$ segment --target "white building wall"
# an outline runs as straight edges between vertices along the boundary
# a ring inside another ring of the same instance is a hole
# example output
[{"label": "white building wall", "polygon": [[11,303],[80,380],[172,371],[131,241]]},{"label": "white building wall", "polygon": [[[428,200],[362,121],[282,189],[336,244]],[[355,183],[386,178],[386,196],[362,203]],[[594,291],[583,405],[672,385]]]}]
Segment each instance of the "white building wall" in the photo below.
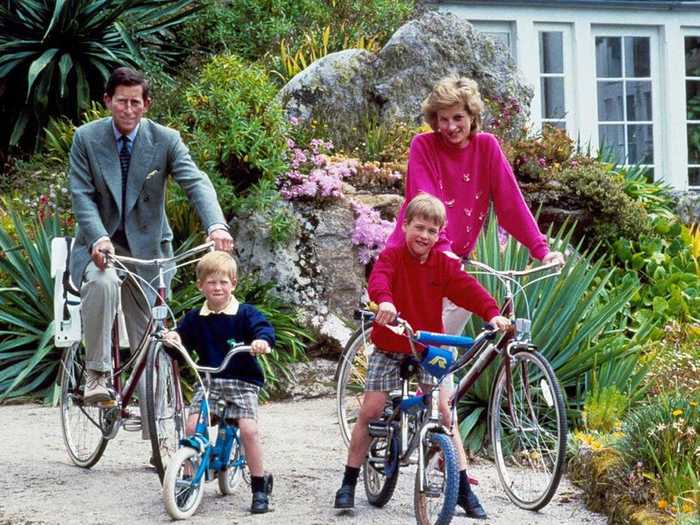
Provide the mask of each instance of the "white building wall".
[{"label": "white building wall", "polygon": [[687,157],[684,35],[700,35],[700,12],[632,9],[529,7],[462,4],[456,2],[440,4],[439,9],[456,14],[479,25],[479,21],[488,21],[496,26],[510,24],[514,31],[514,47],[519,67],[525,79],[535,89],[531,112],[532,125],[537,129],[541,127],[541,98],[539,76],[539,30],[563,30],[565,34],[565,63],[569,63],[565,86],[567,131],[572,138],[581,140],[582,144],[590,143],[593,151],[597,149],[598,135],[595,44],[595,36],[602,34],[626,35],[635,34],[651,36],[654,143],[655,175],[680,190],[688,189]]}]

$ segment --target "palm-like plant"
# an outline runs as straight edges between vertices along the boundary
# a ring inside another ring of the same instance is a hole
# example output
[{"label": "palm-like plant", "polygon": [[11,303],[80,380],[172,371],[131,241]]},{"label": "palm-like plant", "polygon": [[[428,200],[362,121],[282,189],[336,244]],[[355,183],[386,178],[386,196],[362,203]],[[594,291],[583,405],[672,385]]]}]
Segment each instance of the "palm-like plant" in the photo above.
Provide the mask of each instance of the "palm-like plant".
[{"label": "palm-like plant", "polygon": [[7,115],[11,124],[0,131],[0,145],[35,145],[39,132],[50,116],[65,115],[75,120],[82,111],[88,108],[90,101],[101,97],[106,79],[114,68],[125,65],[141,66],[150,50],[155,59],[164,60],[171,56],[174,48],[169,44],[169,29],[181,23],[191,16],[195,2],[191,0],[0,0],[0,112]]},{"label": "palm-like plant", "polygon": [[[629,368],[636,360],[629,358],[649,336],[651,325],[640,326],[633,334],[628,328],[625,308],[639,285],[633,275],[616,288],[611,288],[609,282],[614,270],[603,269],[604,257],[596,257],[595,250],[589,253],[569,255],[559,278],[542,279],[526,288],[530,309],[533,342],[550,362],[564,391],[571,420],[576,420],[582,407],[586,391],[592,387],[594,375],[599,386],[602,381],[620,386],[620,369],[630,373],[625,377],[631,382],[619,389],[634,398],[638,397],[638,391],[628,392],[639,387],[641,378]],[[460,404],[460,413],[465,416],[459,427],[467,448],[475,451],[481,448],[486,432],[486,413],[495,365],[483,374]],[[494,215],[477,243],[476,259],[498,269],[522,269],[528,265],[528,250],[510,237],[504,246],[500,244],[496,221]],[[574,227],[564,224],[552,238],[551,245],[564,247],[569,245]],[[482,283],[498,300],[502,300],[503,290],[493,276],[477,275]],[[521,293],[515,300],[515,311],[518,318],[526,315],[524,299]],[[466,331],[473,334],[480,331],[480,320],[473,317]]]}]

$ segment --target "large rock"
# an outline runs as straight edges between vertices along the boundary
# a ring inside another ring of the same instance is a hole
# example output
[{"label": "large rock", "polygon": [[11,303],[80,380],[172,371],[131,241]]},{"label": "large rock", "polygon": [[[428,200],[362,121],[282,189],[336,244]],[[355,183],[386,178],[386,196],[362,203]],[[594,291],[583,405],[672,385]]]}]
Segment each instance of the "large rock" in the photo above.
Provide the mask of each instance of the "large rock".
[{"label": "large rock", "polygon": [[465,20],[454,15],[430,11],[418,19],[409,22],[397,30],[376,57],[362,50],[347,50],[324,57],[296,76],[281,90],[279,98],[289,114],[307,123],[314,119],[325,123],[335,141],[343,145],[350,144],[357,136],[357,128],[371,120],[389,125],[397,120],[418,123],[421,117],[420,105],[437,81],[448,75],[469,76],[478,82],[483,96],[508,109],[507,113],[497,115],[501,126],[507,129],[516,129],[525,122],[527,111],[519,110],[528,108],[533,92],[521,79],[515,64],[505,48],[480,34]]},{"label": "large rock", "polygon": [[683,222],[686,224],[700,223],[700,193],[696,192],[679,192],[673,195],[676,199],[676,212]]}]

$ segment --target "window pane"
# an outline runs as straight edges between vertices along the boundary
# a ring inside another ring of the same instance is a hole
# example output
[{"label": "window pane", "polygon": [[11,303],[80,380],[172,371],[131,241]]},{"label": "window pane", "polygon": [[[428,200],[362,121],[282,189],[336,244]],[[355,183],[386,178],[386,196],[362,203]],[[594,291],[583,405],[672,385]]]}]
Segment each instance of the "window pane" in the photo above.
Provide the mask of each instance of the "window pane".
[{"label": "window pane", "polygon": [[621,37],[596,37],[596,65],[597,77],[601,78],[618,77],[622,77],[621,54]]},{"label": "window pane", "polygon": [[687,120],[700,120],[700,81],[686,81],[687,114]]},{"label": "window pane", "polygon": [[690,186],[700,187],[700,168],[696,167],[691,167],[688,171],[688,181]]},{"label": "window pane", "polygon": [[560,77],[546,77],[541,79],[542,95],[542,104],[543,118],[564,118],[565,114],[564,97],[564,79]]},{"label": "window pane", "polygon": [[627,121],[648,121],[652,120],[651,81],[629,81],[626,83]]},{"label": "window pane", "polygon": [[653,153],[653,127],[650,125],[628,125],[628,164],[653,164],[654,160]]},{"label": "window pane", "polygon": [[564,73],[563,58],[563,32],[540,32],[540,69],[541,73]]},{"label": "window pane", "polygon": [[700,125],[696,124],[689,124],[687,131],[688,153],[688,162],[691,164],[700,164]]},{"label": "window pane", "polygon": [[620,121],[624,120],[623,115],[623,83],[620,81],[609,82],[609,81],[599,82],[597,87],[598,101],[598,121]]},{"label": "window pane", "polygon": [[599,146],[605,160],[621,164],[625,164],[624,131],[624,125],[599,125],[599,137],[600,141]]},{"label": "window pane", "polygon": [[686,73],[687,76],[700,76],[700,36],[685,37],[685,51]]},{"label": "window pane", "polygon": [[650,77],[650,49],[649,37],[625,37],[625,77]]}]

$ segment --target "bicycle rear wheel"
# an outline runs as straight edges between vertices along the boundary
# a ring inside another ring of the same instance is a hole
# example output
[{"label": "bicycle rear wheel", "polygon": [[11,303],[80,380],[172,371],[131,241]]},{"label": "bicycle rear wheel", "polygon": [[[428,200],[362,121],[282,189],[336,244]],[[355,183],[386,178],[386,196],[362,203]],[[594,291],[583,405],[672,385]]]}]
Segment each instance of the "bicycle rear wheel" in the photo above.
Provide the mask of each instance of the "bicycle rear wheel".
[{"label": "bicycle rear wheel", "polygon": [[398,451],[398,444],[394,440],[393,451],[391,439],[385,437],[372,439],[367,456],[364,463],[363,475],[365,491],[370,504],[377,507],[383,507],[391,498],[396,487],[399,472]]},{"label": "bicycle rear wheel", "polygon": [[174,519],[180,520],[191,517],[197,509],[202,499],[204,491],[204,478],[197,484],[193,483],[192,479],[202,460],[202,455],[197,451],[188,447],[181,447],[169,462],[163,482],[163,496],[166,509],[169,515]]},{"label": "bicycle rear wheel", "polygon": [[371,325],[367,325],[355,332],[348,342],[342,354],[336,370],[336,400],[338,420],[342,437],[345,444],[349,445],[351,433],[363,402],[365,385],[365,379],[369,357],[375,349],[370,339]]},{"label": "bicycle rear wheel", "polygon": [[430,433],[427,439],[424,462],[423,491],[420,490],[420,471],[416,472],[414,495],[414,505],[418,525],[448,525],[453,518],[458,497],[459,481],[459,473],[455,450],[450,438],[443,434],[434,434]]},{"label": "bicycle rear wheel", "polygon": [[153,462],[162,483],[168,462],[178,450],[180,439],[184,438],[185,424],[185,411],[177,362],[171,358],[161,343],[153,343],[149,350],[146,372],[146,385],[147,413],[152,451]]},{"label": "bicycle rear wheel", "polygon": [[501,364],[494,380],[489,412],[489,428],[499,478],[510,499],[519,507],[529,510],[538,510],[545,506],[556,492],[564,467],[567,426],[564,402],[557,379],[548,361],[538,352],[523,349],[515,351],[509,359],[511,378],[509,383],[505,359]]},{"label": "bicycle rear wheel", "polygon": [[99,425],[101,420],[100,408],[96,406],[87,406],[83,404],[83,395],[86,381],[85,348],[81,343],[75,343],[64,350],[61,362],[60,379],[61,390],[60,403],[61,424],[64,443],[69,456],[73,463],[84,468],[89,468],[99,461],[108,443]]}]

